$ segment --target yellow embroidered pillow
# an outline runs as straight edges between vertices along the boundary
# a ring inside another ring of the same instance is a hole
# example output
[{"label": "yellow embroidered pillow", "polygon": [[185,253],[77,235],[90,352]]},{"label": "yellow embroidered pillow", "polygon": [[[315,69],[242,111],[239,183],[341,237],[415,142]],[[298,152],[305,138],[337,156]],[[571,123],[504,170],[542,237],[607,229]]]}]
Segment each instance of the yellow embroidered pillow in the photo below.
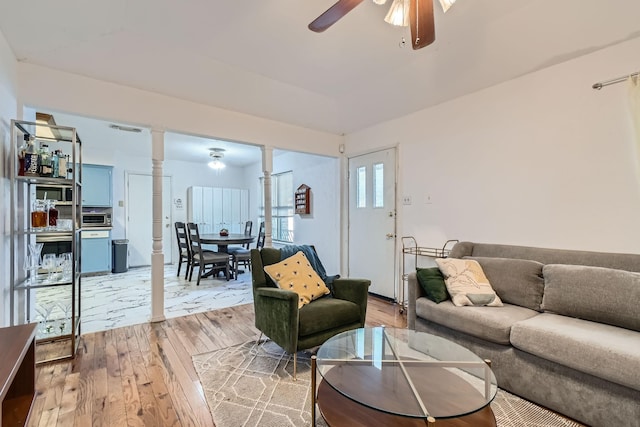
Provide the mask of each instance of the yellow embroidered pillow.
[{"label": "yellow embroidered pillow", "polygon": [[444,277],[447,290],[450,295],[455,306],[502,306],[503,304],[486,277],[480,265],[477,261],[468,259],[455,259],[448,258],[435,260]]},{"label": "yellow embroidered pillow", "polygon": [[269,275],[279,288],[296,292],[299,296],[298,303],[298,307],[301,308],[306,304],[322,296],[331,293],[323,281],[313,269],[303,252],[300,251],[292,256],[275,264],[269,265],[264,267],[265,272]]}]

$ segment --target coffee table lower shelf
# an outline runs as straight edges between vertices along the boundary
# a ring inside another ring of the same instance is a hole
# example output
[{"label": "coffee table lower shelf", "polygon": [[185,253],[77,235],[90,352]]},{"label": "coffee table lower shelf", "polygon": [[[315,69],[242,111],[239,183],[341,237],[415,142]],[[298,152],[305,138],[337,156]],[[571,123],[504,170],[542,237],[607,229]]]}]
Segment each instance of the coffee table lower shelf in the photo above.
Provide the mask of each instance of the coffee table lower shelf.
[{"label": "coffee table lower shelf", "polygon": [[[387,426],[402,427],[424,427],[428,425],[426,419],[409,418],[382,412],[360,404],[340,394],[323,380],[321,380],[318,388],[316,402],[322,416],[329,427],[340,427],[344,426],[355,427],[383,427]],[[482,409],[474,413],[462,417],[446,419],[438,419],[432,426],[437,427],[496,427],[496,420],[489,404]]]}]

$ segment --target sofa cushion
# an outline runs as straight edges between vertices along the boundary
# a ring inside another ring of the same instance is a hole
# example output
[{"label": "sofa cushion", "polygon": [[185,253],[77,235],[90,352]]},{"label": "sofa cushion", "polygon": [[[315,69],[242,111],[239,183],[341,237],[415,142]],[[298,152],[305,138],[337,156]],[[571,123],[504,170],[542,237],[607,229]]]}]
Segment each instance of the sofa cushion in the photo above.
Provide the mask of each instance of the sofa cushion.
[{"label": "sofa cushion", "polygon": [[433,267],[431,268],[416,268],[416,276],[419,283],[424,290],[427,298],[437,303],[447,300],[449,297],[443,275],[438,267]]},{"label": "sofa cushion", "polygon": [[[306,305],[299,310],[299,336],[305,336],[329,330],[354,323],[360,322],[360,307],[356,304],[350,301],[330,297],[326,297],[314,301]],[[328,317],[327,313],[332,313]]]},{"label": "sofa cushion", "polygon": [[626,386],[640,391],[640,333],[622,328],[550,313],[543,313],[537,316],[515,323],[511,329],[511,343],[515,348],[588,374]]},{"label": "sofa cushion", "polygon": [[313,269],[310,263],[302,251],[300,251],[295,254],[277,263],[265,266],[264,270],[280,289],[290,290],[298,294],[298,305],[300,309],[306,304],[314,300],[330,293],[324,282]]},{"label": "sofa cushion", "polygon": [[503,306],[490,308],[473,306],[463,307],[455,307],[450,299],[438,304],[424,297],[416,299],[416,313],[418,317],[467,334],[499,344],[509,345],[512,325],[517,322],[541,314],[533,310],[515,305],[505,304]]},{"label": "sofa cushion", "polygon": [[544,287],[544,281],[542,272],[543,264],[536,261],[505,258],[477,257],[464,257],[466,258],[476,260],[482,268],[491,285],[503,302],[526,307],[534,310],[541,311],[541,305],[543,297]]},{"label": "sofa cushion", "polygon": [[447,258],[447,259],[437,258],[436,262],[444,276],[447,289],[455,306],[469,306],[473,305],[497,307],[495,306],[502,306],[502,302],[498,296],[492,288],[481,267],[476,260]]},{"label": "sofa cushion", "polygon": [[640,273],[635,273],[619,270],[597,267],[549,264],[543,267],[545,286],[542,308],[546,311],[640,331]]}]

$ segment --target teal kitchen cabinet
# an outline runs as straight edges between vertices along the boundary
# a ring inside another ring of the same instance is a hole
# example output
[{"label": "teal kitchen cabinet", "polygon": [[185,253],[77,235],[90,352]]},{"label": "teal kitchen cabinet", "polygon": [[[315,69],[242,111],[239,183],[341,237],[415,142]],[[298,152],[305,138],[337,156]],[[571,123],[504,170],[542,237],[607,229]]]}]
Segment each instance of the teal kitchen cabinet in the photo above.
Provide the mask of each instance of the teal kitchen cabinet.
[{"label": "teal kitchen cabinet", "polygon": [[82,205],[85,207],[112,207],[112,181],[113,167],[100,165],[83,164],[82,177]]},{"label": "teal kitchen cabinet", "polygon": [[91,273],[110,272],[112,268],[112,258],[110,230],[92,230],[83,230],[81,233],[82,237],[81,248],[81,274]]}]

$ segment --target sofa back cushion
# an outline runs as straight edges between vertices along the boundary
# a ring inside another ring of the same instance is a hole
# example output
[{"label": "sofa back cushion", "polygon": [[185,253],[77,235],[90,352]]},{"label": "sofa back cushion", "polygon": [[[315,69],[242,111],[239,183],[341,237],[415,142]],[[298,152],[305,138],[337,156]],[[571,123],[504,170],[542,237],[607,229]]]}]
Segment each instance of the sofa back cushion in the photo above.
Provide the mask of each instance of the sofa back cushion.
[{"label": "sofa back cushion", "polygon": [[487,257],[502,258],[525,259],[537,261],[543,264],[561,264],[595,266],[636,272],[640,272],[640,254],[631,254],[598,252],[530,247],[523,246],[466,242],[459,242],[453,247],[449,256],[453,258],[474,257]]},{"label": "sofa back cushion", "polygon": [[550,264],[543,267],[543,272],[545,287],[542,305],[542,310],[559,314],[612,325],[640,331],[640,274],[621,270],[597,267],[569,265]]},{"label": "sofa back cushion", "polygon": [[473,257],[464,257],[475,260],[479,263],[492,286],[502,301],[508,303],[532,309],[538,311],[542,311],[541,306],[543,300],[544,286],[544,281],[542,273],[544,265],[536,261],[505,258]]}]

